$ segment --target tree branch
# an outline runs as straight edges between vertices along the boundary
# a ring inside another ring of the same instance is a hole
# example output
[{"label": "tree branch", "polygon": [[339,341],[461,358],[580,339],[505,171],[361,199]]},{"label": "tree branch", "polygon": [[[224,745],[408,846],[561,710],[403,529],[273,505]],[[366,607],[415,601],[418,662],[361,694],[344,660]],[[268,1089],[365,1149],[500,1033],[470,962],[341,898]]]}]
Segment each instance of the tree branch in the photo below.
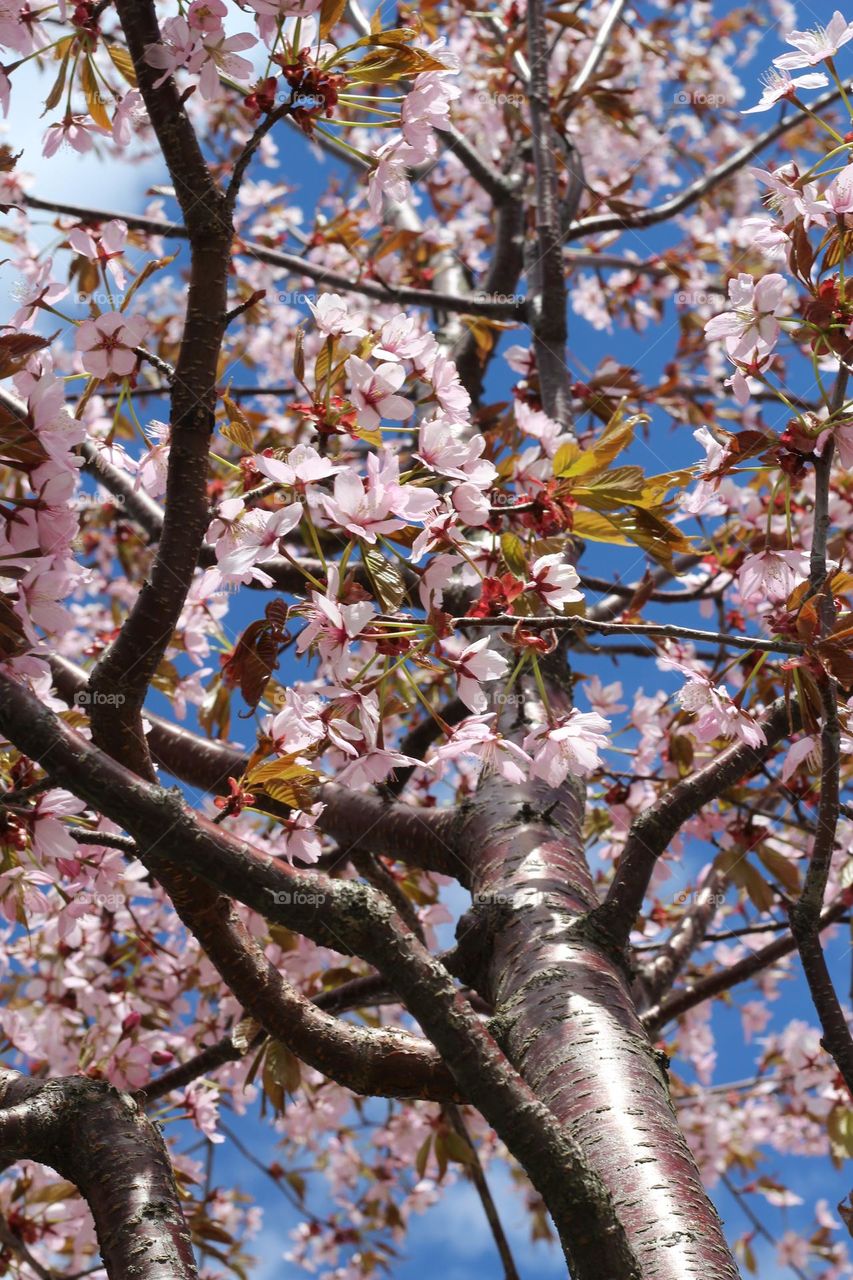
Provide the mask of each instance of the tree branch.
[{"label": "tree branch", "polygon": [[766,761],[776,746],[798,722],[799,707],[792,699],[789,705],[783,697],[773,703],[761,723],[766,739],[766,745],[757,749],[745,743],[733,744],[695,774],[678,783],[655,804],[634,820],[604,903],[594,913],[597,922],[615,945],[624,946],[642,906],[656,862],[680,828],[726,789]]},{"label": "tree branch", "polygon": [[[835,846],[840,810],[840,730],[835,683],[828,672],[822,671],[818,679],[823,710],[821,734],[821,787],[815,837],[801,895],[789,912],[791,926],[815,1008],[823,1030],[822,1044],[834,1060],[849,1090],[853,1095],[853,1037],[830,975],[820,940],[820,918]],[[830,497],[834,440],[830,436],[815,464],[815,489],[813,533],[810,560],[810,581],[812,593],[817,595],[821,635],[827,636],[836,622],[836,609],[832,589],[828,585],[827,547],[830,525]],[[831,413],[838,413],[844,404],[848,380],[848,370],[842,365],[837,376],[832,398]]]},{"label": "tree branch", "polygon": [[712,865],[695,894],[693,903],[672,931],[657,957],[641,967],[637,982],[646,1007],[659,1001],[663,992],[670,989],[696,949],[701,945],[718,911],[727,881],[727,874]]},{"label": "tree branch", "polygon": [[[805,117],[803,112],[796,111],[748,142],[725,161],[677,194],[656,207],[621,215],[611,213],[586,217],[575,223],[568,231],[565,238],[569,241],[614,230],[626,230],[644,228],[666,221],[687,209],[751,161],[766,147],[791,130],[801,125]],[[810,113],[818,114],[840,98],[842,91],[833,88],[810,104]]]},{"label": "tree branch", "polygon": [[464,1166],[466,1173],[470,1176],[482,1204],[502,1265],[505,1280],[520,1280],[510,1245],[502,1224],[498,1210],[491,1193],[477,1150],[472,1141],[460,1109],[453,1103],[445,1105],[443,1109],[453,1128],[462,1140],[470,1153],[470,1160]]},{"label": "tree branch", "polygon": [[[780,959],[796,950],[798,945],[792,935],[788,933],[735,963],[670,994],[659,1004],[645,1013],[642,1020],[651,1035],[657,1035],[662,1027],[692,1008],[750,979]],[[821,914],[819,925],[820,932],[843,919],[850,906],[843,895]]]},{"label": "tree branch", "polygon": [[562,253],[562,232],[549,85],[549,63],[544,0],[528,0],[527,17],[528,53],[530,76],[528,91],[536,182],[536,259],[527,268],[532,328],[543,407],[546,413],[566,428],[572,421],[570,377],[565,361],[567,333],[565,274]]},{"label": "tree branch", "polygon": [[[375,792],[354,792],[339,784],[329,782],[321,787],[318,798],[327,806],[318,821],[318,827],[341,845],[341,860],[353,849],[364,849],[467,882],[467,870],[455,847],[456,810],[421,809],[404,803],[389,802]],[[212,795],[228,795],[228,777],[240,778],[248,768],[249,757],[242,749],[219,741],[205,739],[146,711],[146,719],[151,725],[148,741],[154,760],[173,777]],[[70,706],[86,687],[86,672],[58,655],[50,660],[56,689]],[[273,816],[290,816],[290,808],[270,798],[258,795],[256,808]]]},{"label": "tree branch", "polygon": [[[244,254],[260,262],[290,271],[335,291],[359,294],[387,304],[406,304],[457,313],[521,321],[527,316],[525,300],[503,301],[489,298],[478,290],[473,297],[364,280],[353,280],[341,273],[311,262],[296,255],[269,248],[259,243],[237,237],[233,252]],[[78,218],[83,224],[120,218],[129,228],[172,239],[190,239],[189,229],[185,225],[143,215],[112,211],[26,196],[21,201],[29,207]]]},{"label": "tree branch", "polygon": [[167,1151],[159,1132],[132,1098],[103,1083],[76,1076],[45,1081],[28,1079],[6,1068],[0,1069],[0,1162],[4,1165],[26,1158],[46,1164],[78,1187],[93,1215],[103,1262],[110,1280],[126,1280],[132,1275],[140,1280],[198,1280],[189,1231],[180,1204]]},{"label": "tree branch", "polygon": [[191,261],[185,326],[171,394],[170,447],[164,520],[158,551],[149,580],[144,583],[115,641],[95,666],[90,683],[93,698],[89,712],[93,734],[99,745],[131,762],[140,775],[153,776],[140,713],[148,687],[173,634],[194,573],[209,520],[207,497],[208,447],[214,424],[218,362],[225,329],[226,295],[232,228],[224,200],[212,179],[171,76],[155,87],[160,75],[145,59],[146,47],[161,41],[154,5],[148,0],[116,0],[116,6],[145,103],[181,206],[190,241]]},{"label": "tree branch", "polygon": [[[386,901],[366,886],[298,871],[227,835],[221,828],[187,811],[179,794],[142,781],[65,725],[23,686],[0,673],[0,730],[27,754],[47,767],[59,783],[130,832],[137,842],[142,860],[159,877],[172,863],[271,919],[298,930],[322,945],[347,946],[384,974],[431,1040],[454,1077],[460,1093],[479,1109],[527,1172],[554,1217],[569,1264],[590,1276],[605,1244],[609,1256],[619,1258],[620,1280],[639,1280],[639,1270],[604,1184],[568,1131],[554,1124],[554,1117],[507,1060],[439,960],[427,953]],[[577,1233],[577,1222],[589,1222],[589,1232]]]},{"label": "tree branch", "polygon": [[552,629],[560,631],[576,629],[609,635],[642,635],[653,637],[694,640],[741,649],[800,655],[803,651],[802,645],[759,637],[738,636],[667,624],[638,623],[634,624],[610,622],[588,618],[551,615],[524,617],[520,615],[503,614],[492,617],[482,618],[456,617],[452,619],[453,625],[476,628],[514,627],[520,625],[524,630],[539,631]]}]

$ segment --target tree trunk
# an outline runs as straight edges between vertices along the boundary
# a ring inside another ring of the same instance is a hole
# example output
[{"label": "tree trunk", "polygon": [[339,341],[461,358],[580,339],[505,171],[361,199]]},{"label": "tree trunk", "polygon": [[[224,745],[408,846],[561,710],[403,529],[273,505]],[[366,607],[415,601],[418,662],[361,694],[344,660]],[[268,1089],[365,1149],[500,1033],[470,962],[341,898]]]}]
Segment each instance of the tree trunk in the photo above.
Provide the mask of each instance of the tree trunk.
[{"label": "tree trunk", "polygon": [[[733,1280],[738,1272],[677,1120],[670,1096],[664,1055],[654,1049],[635,1009],[627,958],[608,947],[588,918],[598,901],[582,840],[585,786],[571,777],[556,791],[537,781],[515,786],[489,773],[466,809],[459,847],[471,872],[475,921],[479,912],[491,946],[481,970],[481,992],[496,1009],[491,1029],[514,1066],[582,1150],[612,1197],[613,1207],[637,1259],[643,1280]],[[568,712],[570,702],[561,677],[546,681],[551,711]],[[574,1280],[622,1280],[600,1267],[575,1275]],[[572,1234],[581,1240],[588,1224],[579,1221]],[[526,726],[520,722],[514,736],[522,737]]]}]

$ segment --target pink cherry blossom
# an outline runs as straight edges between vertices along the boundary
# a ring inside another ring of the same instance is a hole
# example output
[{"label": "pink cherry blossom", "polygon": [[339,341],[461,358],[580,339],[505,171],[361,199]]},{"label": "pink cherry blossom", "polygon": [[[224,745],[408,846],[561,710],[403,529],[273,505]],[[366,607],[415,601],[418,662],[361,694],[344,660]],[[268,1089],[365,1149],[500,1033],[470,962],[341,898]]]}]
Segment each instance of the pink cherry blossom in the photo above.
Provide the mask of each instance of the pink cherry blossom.
[{"label": "pink cherry blossom", "polygon": [[480,488],[494,484],[497,478],[497,471],[494,465],[481,457],[486,442],[481,435],[463,441],[460,437],[458,426],[449,420],[439,417],[425,421],[420,427],[417,457],[427,466],[438,474],[471,482]]},{"label": "pink cherry blossom", "polygon": [[448,417],[458,421],[465,421],[470,407],[470,396],[461,383],[455,363],[445,354],[437,354],[426,372],[429,380],[432,384],[435,396],[442,410]]},{"label": "pink cherry blossom", "polygon": [[744,599],[751,600],[769,599],[773,601],[786,600],[798,582],[808,577],[809,567],[808,555],[801,551],[778,551],[768,549],[746,557],[737,575],[740,592]]},{"label": "pink cherry blossom", "polygon": [[356,325],[351,315],[352,303],[337,293],[324,293],[319,296],[316,303],[306,299],[319,331],[327,336],[335,337],[345,335],[364,336],[366,331],[361,327]]},{"label": "pink cherry blossom", "polygon": [[382,216],[385,202],[399,204],[406,200],[410,189],[407,174],[408,167],[413,160],[417,163],[417,153],[400,141],[394,139],[380,149],[375,156],[376,163],[368,182],[368,205],[375,219],[379,220]]},{"label": "pink cherry blossom", "polygon": [[780,329],[777,317],[788,313],[785,297],[787,286],[784,277],[777,273],[772,273],[756,281],[747,273],[741,273],[729,283],[729,294],[734,310],[720,314],[705,324],[705,335],[712,340],[724,339],[728,354],[734,359],[748,360],[754,356],[767,354],[775,345]]},{"label": "pink cherry blossom", "polygon": [[147,326],[143,318],[136,316],[129,316],[116,312],[107,312],[91,320],[83,320],[77,330],[75,342],[81,358],[84,369],[95,377],[103,379],[112,376],[125,377],[133,372],[137,358],[133,348],[140,344],[145,334]]},{"label": "pink cherry blossom", "polygon": [[397,767],[423,766],[423,762],[398,751],[391,750],[364,742],[356,757],[337,774],[337,780],[358,790],[374,786],[386,780]]},{"label": "pink cherry blossom", "polygon": [[[317,591],[311,591],[311,604],[307,612],[308,624],[302,631],[297,640],[297,649],[300,654],[316,643],[321,656],[329,662],[336,677],[345,678],[349,664],[352,644],[369,624],[375,613],[373,605],[365,601],[349,605],[341,604],[336,600]],[[330,581],[330,591],[336,590],[336,586]]]},{"label": "pink cherry blossom", "polygon": [[311,445],[301,444],[290,450],[285,459],[281,459],[265,454],[257,455],[254,460],[256,469],[268,478],[288,487],[310,485],[328,478],[342,469],[327,457],[323,457]]},{"label": "pink cherry blossom", "polygon": [[225,1141],[224,1136],[216,1131],[219,1117],[219,1092],[203,1080],[195,1080],[184,1091],[184,1105],[188,1115],[195,1125],[211,1143],[218,1144]]},{"label": "pink cherry blossom", "polygon": [[467,525],[473,527],[478,527],[487,523],[490,517],[491,509],[489,498],[478,486],[472,483],[465,482],[456,486],[452,491],[451,500],[462,521]]},{"label": "pink cherry blossom", "polygon": [[449,585],[454,571],[462,562],[459,556],[444,552],[432,558],[421,574],[419,585],[419,596],[423,607],[428,611],[432,608],[441,608],[444,588]]},{"label": "pink cherry blossom", "polygon": [[110,271],[120,289],[124,289],[126,278],[120,260],[125,249],[127,238],[127,224],[120,220],[114,219],[104,224],[96,233],[82,226],[75,227],[68,234],[68,240],[71,247],[91,261],[102,265]]},{"label": "pink cherry blossom", "polygon": [[170,451],[171,429],[168,424],[153,420],[147,424],[146,435],[155,442],[140,458],[134,485],[135,489],[142,489],[152,497],[158,497],[166,492],[168,463]]},{"label": "pink cherry blossom", "polygon": [[457,659],[448,659],[450,665],[457,672],[457,692],[460,699],[475,713],[481,713],[486,711],[488,703],[487,697],[480,685],[500,678],[508,672],[508,661],[499,653],[491,649],[492,641],[491,637],[485,636],[466,647]]},{"label": "pink cherry blossom", "polygon": [[593,675],[586,683],[584,687],[584,693],[593,710],[600,714],[613,715],[628,709],[620,700],[623,696],[623,687],[621,681],[616,681],[604,686],[599,675]]},{"label": "pink cherry blossom", "polygon": [[107,1064],[106,1073],[109,1080],[116,1088],[129,1092],[135,1092],[147,1083],[151,1074],[151,1052],[142,1044],[123,1041],[114,1051]]},{"label": "pink cherry blossom", "polygon": [[788,223],[799,215],[803,216],[806,231],[812,224],[826,225],[827,205],[818,198],[818,188],[815,182],[801,184],[797,165],[785,164],[772,171],[754,168],[750,171],[770,189],[769,204],[771,209],[778,214],[783,223]]},{"label": "pink cherry blossom", "polygon": [[437,144],[433,134],[433,129],[446,129],[450,127],[449,114],[450,101],[460,96],[460,89],[442,73],[423,73],[416,77],[412,91],[407,95],[401,110],[401,126],[404,139],[422,161],[437,152]]},{"label": "pink cherry blossom", "polygon": [[578,602],[583,599],[583,593],[577,589],[580,579],[574,567],[566,561],[561,553],[542,556],[535,560],[531,566],[531,579],[526,585],[527,590],[535,591],[551,608],[560,609],[564,604]]},{"label": "pink cherry blossom", "polygon": [[312,864],[318,861],[322,853],[322,846],[319,834],[316,830],[316,823],[326,806],[321,802],[317,802],[308,810],[297,810],[288,818],[283,818],[279,824],[285,843],[279,853],[291,863],[295,860],[305,864]]},{"label": "pink cherry blossom", "polygon": [[821,751],[819,738],[807,735],[791,745],[786,753],[781,770],[781,779],[783,783],[787,783],[789,779],[799,768],[804,762],[808,762],[810,768],[816,768],[819,764]]},{"label": "pink cherry blossom", "polygon": [[64,819],[77,815],[85,811],[85,804],[65,789],[56,788],[45,792],[37,800],[34,811],[33,846],[43,858],[75,860],[79,849],[72,837],[69,827]]},{"label": "pink cherry blossom", "polygon": [[825,192],[825,199],[827,204],[837,216],[853,212],[853,165],[847,165],[835,177]]},{"label": "pink cherry blossom", "polygon": [[461,754],[481,761],[484,768],[496,772],[513,784],[518,784],[526,778],[531,759],[524,750],[511,740],[503,738],[494,728],[496,713],[488,713],[478,716],[468,717],[457,726],[451,738],[437,748],[428,763],[439,764],[457,759]]},{"label": "pink cherry blossom", "polygon": [[534,757],[529,775],[542,779],[551,787],[559,787],[568,775],[585,777],[601,764],[599,751],[609,745],[610,722],[594,712],[584,714],[573,708],[563,720],[554,725],[540,724],[525,737],[523,748]]},{"label": "pink cherry blossom", "polygon": [[51,258],[47,258],[37,269],[29,282],[22,282],[23,288],[16,291],[20,305],[10,318],[11,328],[28,330],[33,327],[37,315],[41,307],[51,305],[66,296],[68,292],[67,286],[52,279],[53,262]]},{"label": "pink cherry blossom", "polygon": [[161,42],[147,46],[145,53],[145,60],[150,66],[163,71],[163,75],[155,82],[155,89],[179,69],[185,66],[195,70],[202,56],[200,35],[192,29],[186,19],[178,16],[166,19],[161,28]]},{"label": "pink cherry blossom", "polygon": [[138,89],[129,89],[117,103],[113,116],[112,127],[113,140],[116,146],[122,148],[129,146],[135,134],[143,124],[147,122],[147,114],[142,96]]},{"label": "pink cherry blossom", "polygon": [[46,131],[44,137],[42,153],[45,158],[51,158],[65,143],[81,155],[93,149],[93,135],[103,135],[104,131],[93,124],[88,116],[67,114],[61,122],[50,125]]},{"label": "pink cherry blossom", "polygon": [[696,719],[689,727],[689,732],[700,742],[710,742],[719,737],[726,739],[736,738],[754,747],[762,746],[766,740],[763,729],[751,716],[741,710],[732,700],[724,686],[714,687],[708,678],[692,672],[690,679],[678,696],[684,710],[696,714]]},{"label": "pink cherry blossom", "polygon": [[810,73],[803,76],[792,78],[788,71],[770,71],[763,77],[764,87],[760,101],[757,105],[743,111],[742,114],[751,114],[771,110],[782,98],[795,98],[797,89],[811,89],[825,87],[828,83],[827,77],[822,73]]},{"label": "pink cherry blossom", "polygon": [[222,29],[223,21],[227,13],[227,7],[222,0],[192,0],[186,15],[188,24],[193,29],[208,34],[218,32]]},{"label": "pink cherry blossom", "polygon": [[334,484],[334,498],[321,495],[321,501],[329,519],[352,535],[370,543],[375,543],[378,535],[391,533],[400,527],[401,521],[391,512],[391,495],[379,486],[366,486],[362,478],[351,470],[337,472]]},{"label": "pink cherry blossom", "polygon": [[220,572],[225,576],[247,581],[253,578],[270,586],[272,581],[260,566],[279,555],[279,542],[298,526],[303,516],[302,504],[296,501],[273,512],[257,510],[239,510],[234,521],[216,545]]},{"label": "pink cherry blossom", "polygon": [[351,398],[358,412],[360,424],[368,430],[379,427],[383,418],[399,421],[408,419],[414,408],[410,400],[396,394],[406,377],[405,371],[399,364],[385,363],[379,365],[374,369],[366,362],[355,356],[350,356],[346,366],[352,385]]},{"label": "pink cherry blossom", "polygon": [[834,56],[840,48],[853,38],[853,22],[847,22],[840,11],[836,10],[827,26],[805,31],[794,30],[785,37],[786,43],[792,45],[797,52],[780,55],[773,60],[775,66],[787,71],[809,66],[813,66]]},{"label": "pink cherry blossom", "polygon": [[371,353],[374,358],[386,361],[411,360],[420,360],[430,351],[435,341],[433,334],[422,332],[415,318],[401,314],[383,324],[380,334],[380,342]]},{"label": "pink cherry blossom", "polygon": [[304,751],[322,740],[326,733],[326,727],[322,717],[325,703],[317,696],[304,696],[295,690],[287,688],[284,692],[284,705],[266,725],[265,730],[273,741],[275,750],[285,754],[292,754]]},{"label": "pink cherry blossom", "polygon": [[241,52],[253,47],[257,42],[256,37],[248,33],[241,33],[227,37],[221,33],[216,32],[203,36],[201,72],[199,80],[199,92],[206,101],[214,102],[221,94],[220,75],[235,81],[246,83],[253,77],[253,67],[251,61],[239,56]]}]

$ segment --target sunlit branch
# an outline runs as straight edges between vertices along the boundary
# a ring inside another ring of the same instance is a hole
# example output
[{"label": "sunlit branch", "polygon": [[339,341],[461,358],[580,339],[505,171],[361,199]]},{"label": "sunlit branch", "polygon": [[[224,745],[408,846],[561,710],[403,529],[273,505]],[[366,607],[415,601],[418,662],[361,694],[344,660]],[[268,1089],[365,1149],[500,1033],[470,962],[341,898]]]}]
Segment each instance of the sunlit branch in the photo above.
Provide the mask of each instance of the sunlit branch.
[{"label": "sunlit branch", "polygon": [[[566,240],[571,241],[589,235],[599,235],[607,231],[638,229],[664,222],[682,212],[711,192],[755,158],[761,151],[789,131],[802,125],[805,113],[796,110],[747,143],[725,161],[691,184],[677,195],[656,206],[623,215],[609,213],[582,218],[567,231]],[[818,114],[841,98],[841,90],[833,89],[822,95],[810,104],[811,113]]]},{"label": "sunlit branch", "polygon": [[799,723],[797,703],[780,698],[773,703],[760,723],[766,738],[766,746],[755,748],[746,743],[733,744],[697,772],[679,782],[658,801],[634,820],[604,903],[595,914],[606,935],[617,945],[625,945],[641,909],[655,865],[681,827],[728,788],[753,771],[769,758],[776,746]]},{"label": "sunlit branch", "polygon": [[[657,1034],[662,1027],[690,1009],[754,977],[779,960],[796,951],[797,944],[792,934],[788,933],[724,969],[720,968],[706,977],[698,979],[686,987],[673,992],[642,1017],[651,1034]],[[842,920],[850,908],[843,895],[820,915],[819,926],[820,931]]]},{"label": "sunlit branch", "polygon": [[[835,847],[840,810],[841,734],[835,683],[829,673],[822,671],[818,679],[823,713],[821,732],[821,785],[815,835],[802,892],[790,911],[791,930],[797,946],[814,1005],[823,1029],[822,1043],[833,1058],[853,1095],[853,1036],[830,975],[820,940],[820,918]],[[810,560],[810,588],[817,598],[817,611],[822,636],[830,633],[837,618],[832,589],[827,585],[828,573],[827,547],[830,527],[830,493],[834,442],[831,437],[814,463],[815,487],[813,533]],[[842,366],[837,376],[831,404],[831,412],[838,412],[844,404],[848,380],[848,371]]]},{"label": "sunlit branch", "polygon": [[696,949],[700,947],[720,907],[727,880],[726,873],[712,865],[693,896],[691,904],[664,943],[659,954],[640,969],[638,985],[645,1001],[650,1004],[658,1002],[663,992],[670,989]]},{"label": "sunlit branch", "polygon": [[790,642],[712,632],[669,624],[637,623],[619,623],[556,615],[525,617],[507,614],[486,618],[457,617],[453,619],[455,625],[476,628],[520,627],[524,630],[539,632],[545,630],[561,631],[574,629],[609,635],[636,635],[677,640],[696,640],[745,650],[797,655],[803,652],[803,646]]},{"label": "sunlit branch", "polygon": [[[235,251],[260,262],[283,269],[335,291],[360,294],[386,304],[406,304],[459,313],[523,321],[526,315],[526,304],[523,299],[506,301],[491,299],[485,291],[476,291],[472,296],[380,283],[375,280],[354,280],[342,273],[319,265],[296,255],[269,248],[259,243],[239,237],[235,243]],[[129,228],[170,239],[189,239],[188,226],[166,220],[131,213],[112,211],[26,196],[24,202],[30,207],[76,218],[85,224],[120,218]]]}]

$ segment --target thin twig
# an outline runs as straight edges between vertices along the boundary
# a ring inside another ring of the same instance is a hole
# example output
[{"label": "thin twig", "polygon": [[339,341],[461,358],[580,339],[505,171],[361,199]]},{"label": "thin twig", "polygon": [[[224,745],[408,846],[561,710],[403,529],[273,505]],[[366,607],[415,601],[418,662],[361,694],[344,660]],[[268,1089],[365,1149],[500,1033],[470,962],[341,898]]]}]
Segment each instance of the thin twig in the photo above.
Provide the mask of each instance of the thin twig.
[{"label": "thin twig", "polygon": [[780,640],[733,635],[668,624],[606,622],[584,618],[553,615],[526,617],[502,614],[489,618],[456,617],[452,621],[457,626],[480,628],[517,627],[529,631],[577,629],[605,634],[626,635],[643,635],[678,640],[696,640],[750,651],[754,650],[798,655],[803,653],[803,646]]},{"label": "thin twig", "polygon": [[504,1230],[477,1151],[471,1138],[459,1107],[453,1103],[445,1104],[444,1112],[456,1132],[470,1150],[470,1160],[464,1167],[469,1174],[480,1199],[497,1249],[503,1266],[505,1280],[519,1280],[519,1276],[508,1239]]}]

